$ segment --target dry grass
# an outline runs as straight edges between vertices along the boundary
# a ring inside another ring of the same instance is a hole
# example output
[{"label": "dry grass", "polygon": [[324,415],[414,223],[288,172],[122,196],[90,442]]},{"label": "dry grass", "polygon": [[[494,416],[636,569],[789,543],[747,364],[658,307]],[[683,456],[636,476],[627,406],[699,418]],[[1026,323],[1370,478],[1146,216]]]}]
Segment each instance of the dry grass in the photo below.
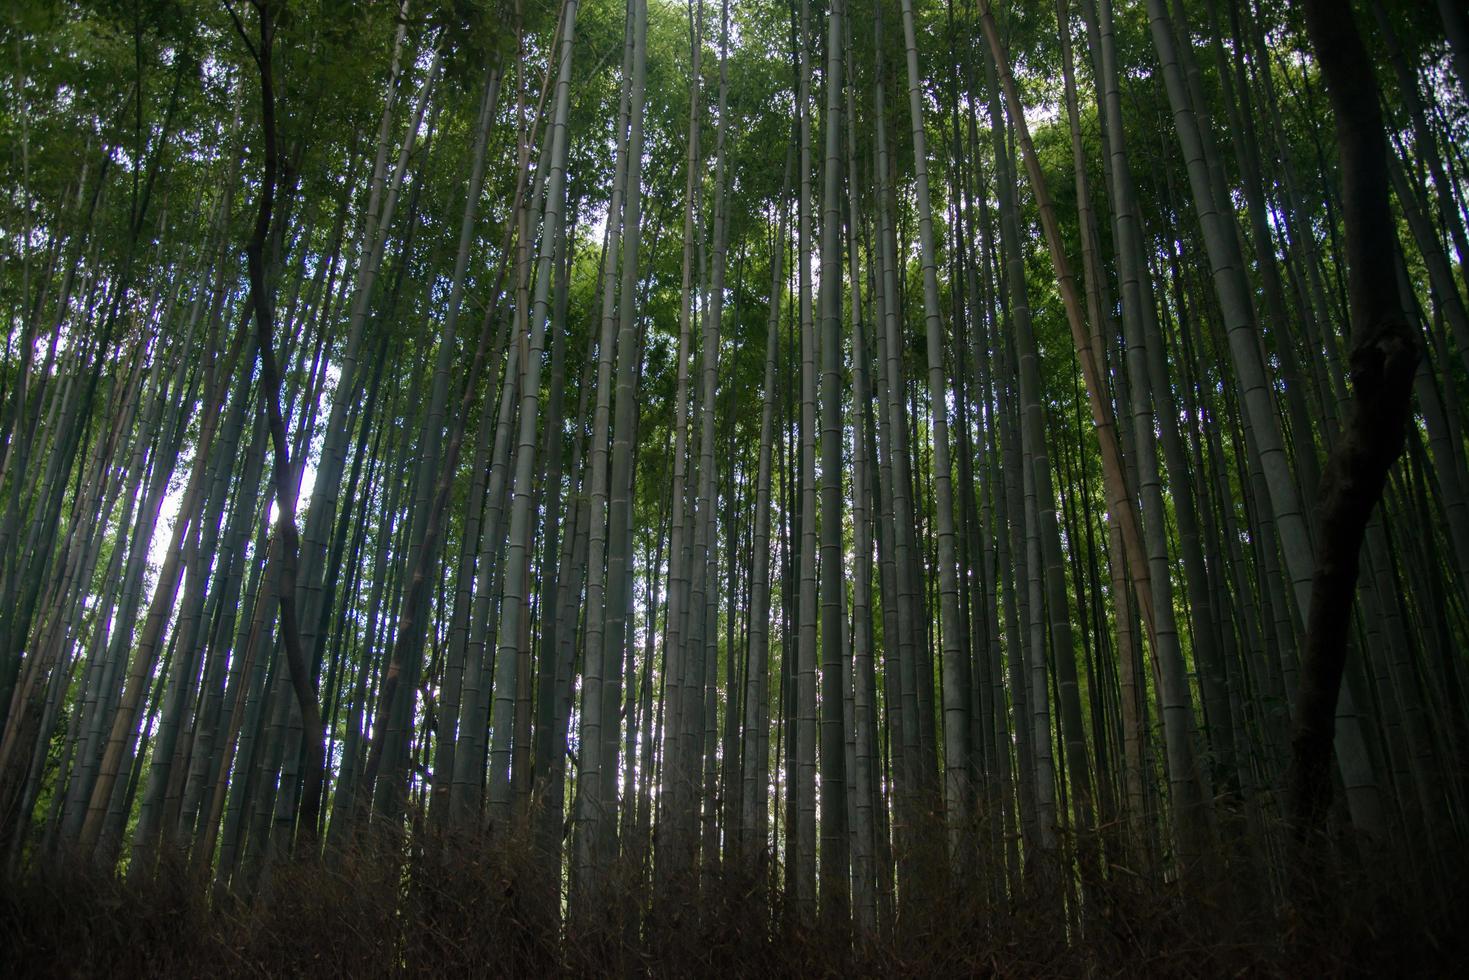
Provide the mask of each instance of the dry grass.
[{"label": "dry grass", "polygon": [[273,867],[252,899],[207,903],[187,877],[168,863],[152,881],[134,881],[71,866],[27,875],[0,886],[0,973],[21,976],[582,976],[751,977],[900,976],[1135,977],[1432,975],[1450,972],[1469,952],[1463,914],[1466,878],[1447,860],[1431,884],[1385,868],[1332,873],[1293,901],[1263,899],[1234,872],[1192,894],[1157,879],[1121,871],[1065,895],[1055,876],[1036,875],[1024,894],[998,901],[980,896],[987,871],[978,868],[962,887],[941,875],[891,935],[856,945],[828,932],[795,927],[778,894],[767,896],[761,876],[710,868],[697,881],[648,892],[634,868],[611,867],[594,904],[600,914],[560,929],[540,854],[523,840],[494,845],[479,839],[438,842],[409,851],[381,842],[323,862]]}]

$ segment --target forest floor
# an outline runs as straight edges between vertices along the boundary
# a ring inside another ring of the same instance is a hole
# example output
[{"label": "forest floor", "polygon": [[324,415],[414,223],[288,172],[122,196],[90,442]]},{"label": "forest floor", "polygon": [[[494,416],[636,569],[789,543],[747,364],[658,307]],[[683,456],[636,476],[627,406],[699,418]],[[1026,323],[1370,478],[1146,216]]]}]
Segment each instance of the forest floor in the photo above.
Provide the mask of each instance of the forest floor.
[{"label": "forest floor", "polygon": [[254,902],[205,901],[195,877],[166,862],[150,881],[73,870],[0,882],[0,973],[16,976],[265,976],[752,976],[1279,977],[1452,975],[1469,957],[1466,878],[1457,875],[1458,895],[1402,875],[1393,885],[1338,873],[1309,901],[1281,902],[1235,887],[1187,896],[1174,884],[1114,872],[1107,882],[1064,894],[1039,887],[1001,903],[966,897],[940,886],[880,941],[856,948],[838,940],[838,930],[769,927],[788,918],[747,882],[707,872],[696,897],[646,896],[608,885],[595,906],[607,914],[557,939],[555,929],[538,928],[526,870],[459,849],[400,861],[357,858],[313,865],[283,864],[257,883]]}]

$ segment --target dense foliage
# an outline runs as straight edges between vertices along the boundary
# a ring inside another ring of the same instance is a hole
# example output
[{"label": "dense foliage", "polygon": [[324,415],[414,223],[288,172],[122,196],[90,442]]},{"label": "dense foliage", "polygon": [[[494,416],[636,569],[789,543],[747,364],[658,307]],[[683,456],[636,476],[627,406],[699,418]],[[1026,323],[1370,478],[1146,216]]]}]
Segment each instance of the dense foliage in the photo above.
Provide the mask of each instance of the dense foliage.
[{"label": "dense foliage", "polygon": [[[1345,965],[1387,930],[1400,938],[1361,966],[1449,956],[1469,830],[1469,443],[1469,20],[1455,2],[1292,2],[887,0],[400,0],[14,0],[0,24],[0,859],[11,887],[0,921],[36,966],[113,956],[127,944],[58,906],[149,908],[119,969],[185,971],[234,949],[241,969],[710,970],[716,949],[755,970],[1135,970],[1200,971]],[[1336,919],[1362,927],[1342,949],[1292,947]],[[187,941],[157,922],[196,922]]]}]

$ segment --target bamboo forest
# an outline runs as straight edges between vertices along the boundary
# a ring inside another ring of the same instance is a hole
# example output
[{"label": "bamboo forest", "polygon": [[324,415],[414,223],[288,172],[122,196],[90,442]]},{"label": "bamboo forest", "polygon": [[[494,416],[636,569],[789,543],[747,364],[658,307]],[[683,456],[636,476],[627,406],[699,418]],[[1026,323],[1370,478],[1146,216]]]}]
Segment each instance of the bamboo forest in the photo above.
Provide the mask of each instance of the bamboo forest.
[{"label": "bamboo forest", "polygon": [[1469,7],[1445,0],[11,0],[0,14],[0,971],[14,975],[1278,976],[1437,973],[1469,954]]}]

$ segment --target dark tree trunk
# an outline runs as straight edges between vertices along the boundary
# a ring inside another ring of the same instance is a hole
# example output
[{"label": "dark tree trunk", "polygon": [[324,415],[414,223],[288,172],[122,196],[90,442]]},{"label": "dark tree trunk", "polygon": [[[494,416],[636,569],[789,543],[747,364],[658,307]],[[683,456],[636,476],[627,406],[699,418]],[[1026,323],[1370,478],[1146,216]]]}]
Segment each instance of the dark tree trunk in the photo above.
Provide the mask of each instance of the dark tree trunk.
[{"label": "dark tree trunk", "polygon": [[1305,841],[1325,818],[1331,795],[1330,765],[1336,706],[1346,659],[1362,540],[1390,469],[1402,451],[1411,405],[1411,386],[1420,355],[1418,335],[1405,317],[1394,270],[1395,230],[1390,208],[1386,140],[1375,73],[1351,12],[1328,0],[1301,0],[1308,31],[1326,81],[1336,121],[1342,179],[1350,307],[1351,411],[1323,473],[1318,513],[1320,530],[1298,687],[1292,764],[1287,783],[1288,807],[1298,841]]},{"label": "dark tree trunk", "polygon": [[274,16],[269,0],[256,3],[259,20],[258,46],[252,52],[260,72],[263,142],[263,174],[255,226],[246,250],[250,290],[248,302],[254,317],[261,373],[260,397],[266,409],[270,436],[275,451],[274,476],[279,513],[276,532],[280,539],[280,574],[278,578],[281,640],[286,654],[289,677],[300,711],[305,754],[298,831],[303,841],[314,841],[318,829],[324,761],[321,716],[310,668],[305,658],[296,603],[296,582],[299,542],[295,519],[295,486],[291,472],[286,424],[280,408],[281,373],[273,345],[274,306],[269,287],[264,252],[271,230],[279,168],[271,55],[275,37]]}]

